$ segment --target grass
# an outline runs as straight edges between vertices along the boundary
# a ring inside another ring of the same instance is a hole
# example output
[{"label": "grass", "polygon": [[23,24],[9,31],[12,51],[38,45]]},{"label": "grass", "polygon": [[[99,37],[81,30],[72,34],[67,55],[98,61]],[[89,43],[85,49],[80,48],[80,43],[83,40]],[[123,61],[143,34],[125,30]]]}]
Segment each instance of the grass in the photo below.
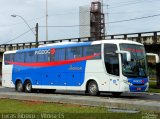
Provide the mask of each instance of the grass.
[{"label": "grass", "polygon": [[[15,113],[19,112],[24,113],[39,113],[43,112],[48,113],[53,113],[51,112],[57,113],[61,112],[66,113],[70,112],[77,113],[77,112],[80,113],[86,113],[90,112],[97,113],[102,113],[106,112],[106,109],[102,108],[86,107],[77,105],[65,104],[46,103],[42,102],[25,101],[11,100],[5,99],[1,99],[0,102],[0,112],[3,113]],[[75,109],[76,107],[76,111]],[[63,108],[64,107],[66,108]]]},{"label": "grass", "polygon": [[[60,118],[69,119],[141,119],[144,115],[146,113],[138,113],[134,114],[122,113],[112,113],[107,111],[107,108],[97,107],[90,107],[77,105],[69,104],[61,104],[51,103],[37,102],[23,101],[4,99],[0,99],[0,118],[2,118],[2,114],[4,115],[10,113],[8,114],[13,114],[16,116],[21,113],[22,114],[27,114],[27,113],[36,115],[36,118],[41,118],[44,116],[50,116],[47,118],[51,118],[49,117],[60,119]],[[160,115],[156,114],[156,116],[160,116]]]},{"label": "grass", "polygon": [[156,82],[149,82],[149,88],[148,92],[155,93],[160,93],[160,88],[157,88],[157,86]]}]

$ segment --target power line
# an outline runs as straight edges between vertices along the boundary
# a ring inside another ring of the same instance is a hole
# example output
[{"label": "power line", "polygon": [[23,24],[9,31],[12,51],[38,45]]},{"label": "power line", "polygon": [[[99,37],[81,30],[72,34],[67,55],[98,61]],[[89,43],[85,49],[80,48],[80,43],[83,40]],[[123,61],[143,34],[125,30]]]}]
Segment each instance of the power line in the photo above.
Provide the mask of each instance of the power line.
[{"label": "power line", "polygon": [[[86,11],[84,12],[77,12],[79,13],[75,12],[70,12],[57,14],[49,14],[48,17],[58,16],[65,15],[70,15],[82,13],[87,13],[91,11]],[[14,26],[25,23],[23,22],[17,22],[19,23],[15,23],[6,25],[0,25],[0,27],[7,27]],[[28,22],[30,22],[41,19],[43,19],[47,16],[39,16],[41,17],[25,20]]]},{"label": "power line", "polygon": [[[7,25],[0,25],[0,27],[8,27],[17,25],[22,24],[24,24],[24,22],[19,22],[15,23]],[[45,16],[41,16],[41,17],[31,19],[25,20],[28,22],[34,21],[40,19],[45,18]]]},{"label": "power line", "polygon": [[148,0],[131,0],[129,1],[123,2],[119,2],[116,4],[121,5],[129,4],[136,3],[140,3]]},{"label": "power line", "polygon": [[[6,44],[19,38],[23,36],[29,32],[31,31],[29,30],[25,32],[14,38],[0,45],[5,45]],[[32,27],[32,29],[33,29],[33,28]]]},{"label": "power line", "polygon": [[[67,27],[65,28],[70,27],[78,27],[83,26],[81,27],[85,26],[83,27],[87,26],[91,26],[89,24],[86,24],[82,25],[68,25],[64,26],[66,25],[62,26],[47,26],[50,27],[56,27],[60,28],[63,27],[61,28]],[[47,27],[45,26],[38,26],[41,27]]]},{"label": "power line", "polygon": [[[143,11],[132,11],[130,12],[117,12],[113,13],[115,12],[111,13],[103,13],[106,14],[117,14],[130,13],[143,12]],[[16,23],[7,25],[0,25],[0,27],[6,27],[13,26],[25,23],[23,22],[18,22],[20,23]],[[67,12],[69,13],[57,14],[49,15],[49,17],[61,15],[67,15],[73,13],[71,14],[76,14],[76,12],[69,12],[71,13]],[[46,16],[42,16],[34,19],[26,20],[28,22],[34,21],[40,19],[44,19],[45,17]],[[86,12],[82,12],[84,13],[91,12],[89,11],[84,11]],[[62,27],[60,26],[54,26],[57,27]],[[159,11],[158,9],[157,11]],[[66,27],[65,25],[64,27]],[[68,27],[70,27],[69,25]],[[146,11],[144,11],[144,12],[145,12]]]},{"label": "power line", "polygon": [[[131,5],[140,3],[148,1],[160,1],[158,0],[140,0],[134,1],[136,0],[129,0],[131,1],[124,2],[120,2],[116,3],[119,4],[117,6],[103,5],[103,6],[107,7],[108,6],[110,8],[114,8],[123,6],[127,5]],[[56,16],[63,15],[70,15],[77,14],[77,12],[68,12],[66,13],[53,14],[49,14],[48,17]],[[7,25],[0,25],[0,27],[6,27],[18,25],[24,23],[22,22],[18,22],[20,23],[15,23]],[[40,16],[40,17],[27,20],[27,22],[35,21],[36,20],[43,19],[46,17],[44,16]],[[89,11],[85,11],[84,13],[91,12]],[[117,13],[112,13],[115,14]]]},{"label": "power line", "polygon": [[[122,20],[114,21],[106,23],[104,24],[112,24],[116,23],[125,22],[137,20],[149,18],[160,16],[160,14],[156,14],[154,15],[153,15],[141,17],[134,18]],[[17,39],[21,37],[30,31],[29,29],[28,31],[27,31],[16,37],[2,44],[6,44]],[[61,26],[47,26],[50,27],[73,27],[86,26],[91,26],[88,24],[89,25],[85,24],[87,25],[75,25]],[[47,27],[45,26],[38,26],[41,27]],[[32,27],[32,29],[33,29],[33,28]]]},{"label": "power line", "polygon": [[[116,8],[125,6],[129,5],[140,4],[144,2],[146,2],[146,0],[141,0],[143,1],[134,1],[126,2],[122,2],[122,4],[118,3],[120,5],[117,5],[113,6],[109,5],[110,7],[108,8]],[[151,1],[153,0],[148,0],[148,2]],[[107,5],[104,5],[105,8]]]},{"label": "power line", "polygon": [[106,24],[111,23],[109,24],[114,23],[124,22],[136,20],[149,18],[154,17],[160,16],[160,14],[155,14],[157,15],[153,15],[141,17],[134,18],[123,20],[115,21],[106,23]]},{"label": "power line", "polygon": [[55,16],[68,15],[77,14],[82,13],[86,13],[91,11],[84,11],[82,12],[77,12],[79,13],[75,12],[69,12],[56,14],[49,14],[49,16]]},{"label": "power line", "polygon": [[[159,12],[160,10],[160,9],[154,10],[156,9],[152,9],[148,11],[144,10],[131,11],[119,12],[111,12],[108,14],[115,15],[124,14],[137,13],[142,13],[147,12],[147,13],[151,12],[149,13],[154,12]],[[105,13],[103,14],[107,14],[109,13]]]},{"label": "power line", "polygon": [[[108,22],[104,24],[111,24],[115,23],[124,22],[130,21],[143,19],[155,17],[160,16],[160,14],[156,14],[154,15],[153,15],[141,17],[134,18],[122,20],[114,21]],[[84,25],[75,25],[61,26],[47,26],[50,27],[74,27],[85,26],[89,26],[89,24],[87,25],[88,24]],[[47,27],[45,26],[38,26],[41,27]]]}]

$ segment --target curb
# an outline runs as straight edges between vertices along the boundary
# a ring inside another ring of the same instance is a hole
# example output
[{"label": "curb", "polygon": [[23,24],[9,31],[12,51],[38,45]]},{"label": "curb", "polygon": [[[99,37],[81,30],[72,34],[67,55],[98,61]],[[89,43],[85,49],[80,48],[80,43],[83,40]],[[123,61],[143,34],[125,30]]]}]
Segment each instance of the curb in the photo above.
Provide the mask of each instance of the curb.
[{"label": "curb", "polygon": [[[160,93],[151,93],[151,92],[135,92],[135,93],[132,93],[132,94],[147,94],[147,95],[160,95]],[[131,94],[131,93],[130,94]]]},{"label": "curb", "polygon": [[33,101],[37,101],[59,103],[65,103],[81,105],[90,106],[97,106],[111,108],[115,108],[126,109],[142,111],[153,112],[160,113],[160,102],[158,101],[149,101],[134,99],[133,100],[112,98],[104,97],[84,96],[72,95],[52,94],[40,94],[32,93],[34,94],[20,93],[15,93],[11,92],[13,93],[7,93],[9,94],[4,93],[0,93],[0,98],[14,99],[19,100]]}]

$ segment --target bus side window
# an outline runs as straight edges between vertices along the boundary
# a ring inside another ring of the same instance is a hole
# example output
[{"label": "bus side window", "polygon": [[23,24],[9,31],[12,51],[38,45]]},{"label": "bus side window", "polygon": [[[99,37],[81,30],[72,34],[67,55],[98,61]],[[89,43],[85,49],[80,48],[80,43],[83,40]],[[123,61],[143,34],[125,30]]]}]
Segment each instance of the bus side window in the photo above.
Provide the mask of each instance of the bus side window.
[{"label": "bus side window", "polygon": [[25,52],[25,62],[37,62],[37,56],[34,51],[28,51],[30,52]]},{"label": "bus side window", "polygon": [[46,53],[48,54],[39,54],[35,55],[34,53],[36,59],[37,56],[37,62],[50,62],[50,54]]},{"label": "bus side window", "polygon": [[40,62],[50,62],[50,54],[37,54],[37,61]]},{"label": "bus side window", "polygon": [[65,49],[64,48],[62,49],[61,47],[60,49],[56,49],[54,54],[51,54],[51,61],[61,61],[65,60]]},{"label": "bus side window", "polygon": [[[85,46],[83,49],[83,56],[88,56],[95,55],[101,53],[101,45],[94,45],[90,46]],[[100,59],[101,57],[101,55],[99,55],[97,56],[90,60],[96,59]]]},{"label": "bus side window", "polygon": [[25,53],[19,52],[17,53],[16,53],[14,58],[14,62],[24,62],[24,54]]},{"label": "bus side window", "polygon": [[72,48],[67,48],[67,51],[66,54],[67,52],[66,57],[67,60],[72,59],[78,58],[82,57],[82,47],[70,47]]},{"label": "bus side window", "polygon": [[8,62],[13,62],[14,56],[14,54],[4,54],[4,63],[5,65],[9,65],[10,64],[6,62],[10,61]]}]

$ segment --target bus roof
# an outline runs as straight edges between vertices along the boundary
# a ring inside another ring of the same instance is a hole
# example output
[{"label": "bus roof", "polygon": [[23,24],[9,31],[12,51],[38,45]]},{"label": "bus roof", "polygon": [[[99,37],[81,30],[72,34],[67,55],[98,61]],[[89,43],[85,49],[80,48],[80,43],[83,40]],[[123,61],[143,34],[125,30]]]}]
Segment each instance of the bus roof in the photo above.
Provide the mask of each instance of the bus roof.
[{"label": "bus roof", "polygon": [[91,43],[92,45],[95,44],[110,43],[119,44],[120,43],[124,43],[133,44],[142,45],[142,44],[137,42],[128,40],[120,39],[114,39],[110,40],[101,40],[97,41],[83,42],[67,42],[55,43],[42,45],[38,46],[41,47],[56,46],[62,46],[60,45],[64,46],[62,45],[68,45],[72,44],[75,45],[83,43],[83,44],[87,43]]},{"label": "bus roof", "polygon": [[111,39],[109,40],[105,40],[97,41],[93,41],[92,44],[96,44],[107,43],[118,44],[123,43],[132,44],[143,45],[143,44],[133,41],[129,40],[119,39]]},{"label": "bus roof", "polygon": [[67,44],[74,44],[79,42],[62,42],[60,43],[54,43],[41,45],[40,44],[39,48],[42,47],[52,46],[63,45],[67,45],[65,44],[69,45]]},{"label": "bus roof", "polygon": [[16,53],[17,50],[13,50],[15,51],[7,51],[3,53],[6,54]]},{"label": "bus roof", "polygon": [[143,45],[143,44],[133,41],[121,39],[113,39],[111,40],[101,40],[97,41],[81,42],[65,42],[49,44],[41,45],[37,48],[31,48],[19,50],[13,51],[7,51],[4,53],[15,53],[16,51],[21,52],[34,51],[38,49],[38,50],[41,49],[56,48],[62,48],[69,47],[82,46],[93,45],[107,43],[117,44],[124,43],[130,44]]}]

